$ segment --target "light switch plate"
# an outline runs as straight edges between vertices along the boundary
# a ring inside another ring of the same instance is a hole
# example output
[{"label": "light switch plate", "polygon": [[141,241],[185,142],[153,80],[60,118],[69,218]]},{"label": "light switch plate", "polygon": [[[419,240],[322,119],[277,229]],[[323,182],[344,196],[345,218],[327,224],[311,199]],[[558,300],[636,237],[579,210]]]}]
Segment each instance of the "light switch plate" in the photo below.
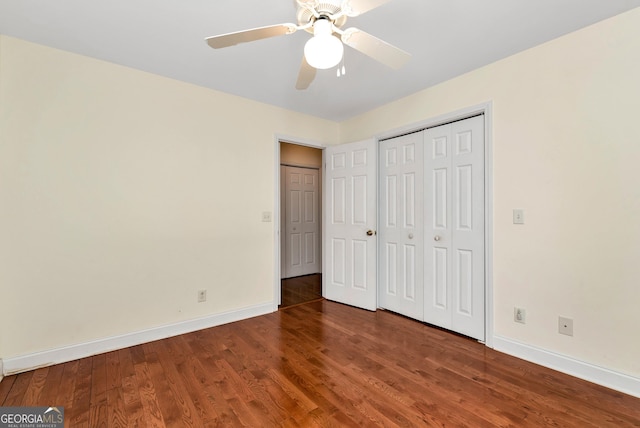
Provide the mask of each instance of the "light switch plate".
[{"label": "light switch plate", "polygon": [[524,210],[522,209],[514,209],[513,212],[513,224],[524,224]]}]

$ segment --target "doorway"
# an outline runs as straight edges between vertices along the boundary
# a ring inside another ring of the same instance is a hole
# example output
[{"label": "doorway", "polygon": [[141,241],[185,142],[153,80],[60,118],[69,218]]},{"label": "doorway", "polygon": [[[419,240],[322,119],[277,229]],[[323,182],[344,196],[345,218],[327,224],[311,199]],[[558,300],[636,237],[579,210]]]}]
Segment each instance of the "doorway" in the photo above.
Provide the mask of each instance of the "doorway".
[{"label": "doorway", "polygon": [[322,298],[322,280],[321,219],[322,207],[322,149],[284,142],[279,142],[280,157],[280,261],[280,297],[279,308],[282,308]]}]

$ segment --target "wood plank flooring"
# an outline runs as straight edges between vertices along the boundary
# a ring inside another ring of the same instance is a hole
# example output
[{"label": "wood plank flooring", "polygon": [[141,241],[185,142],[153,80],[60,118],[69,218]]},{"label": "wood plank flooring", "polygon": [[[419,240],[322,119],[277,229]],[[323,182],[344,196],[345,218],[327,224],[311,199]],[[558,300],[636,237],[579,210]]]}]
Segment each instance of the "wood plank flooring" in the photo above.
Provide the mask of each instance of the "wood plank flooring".
[{"label": "wood plank flooring", "polygon": [[369,312],[322,300],[292,307],[267,315],[8,377],[0,383],[0,406],[64,406],[66,427],[208,427],[225,426],[346,427],[350,426],[525,427],[640,427],[640,400],[494,351],[476,342],[385,311]]},{"label": "wood plank flooring", "polygon": [[290,278],[284,279],[281,280],[281,303],[280,308],[283,308],[323,298],[322,297],[322,274],[318,273],[319,274],[314,274]]}]

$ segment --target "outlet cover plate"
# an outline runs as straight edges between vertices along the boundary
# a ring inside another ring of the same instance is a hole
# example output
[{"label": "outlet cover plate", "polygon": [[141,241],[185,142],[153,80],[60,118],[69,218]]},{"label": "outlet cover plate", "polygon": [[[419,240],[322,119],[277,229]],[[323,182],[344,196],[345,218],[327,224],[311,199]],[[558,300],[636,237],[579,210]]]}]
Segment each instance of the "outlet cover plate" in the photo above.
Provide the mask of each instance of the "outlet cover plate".
[{"label": "outlet cover plate", "polygon": [[526,324],[526,310],[522,308],[514,307],[514,321],[518,323],[525,324]]},{"label": "outlet cover plate", "polygon": [[524,224],[524,210],[522,209],[513,209],[513,224]]},{"label": "outlet cover plate", "polygon": [[558,320],[558,332],[561,334],[569,336],[573,336],[573,319],[568,318],[564,317],[559,317]]}]

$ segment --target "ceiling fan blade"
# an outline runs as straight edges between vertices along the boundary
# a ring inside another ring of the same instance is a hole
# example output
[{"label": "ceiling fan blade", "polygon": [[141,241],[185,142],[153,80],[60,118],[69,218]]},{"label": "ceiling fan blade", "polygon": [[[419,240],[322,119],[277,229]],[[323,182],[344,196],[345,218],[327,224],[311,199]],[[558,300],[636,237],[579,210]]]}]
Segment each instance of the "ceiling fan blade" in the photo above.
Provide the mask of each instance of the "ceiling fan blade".
[{"label": "ceiling fan blade", "polygon": [[298,77],[296,84],[296,89],[301,90],[307,89],[314,79],[316,75],[316,68],[310,66],[303,54],[303,57],[299,72]]},{"label": "ceiling fan blade", "polygon": [[384,4],[389,2],[391,0],[345,0],[345,4],[348,11],[347,16],[353,17],[358,16],[362,14],[378,7]]},{"label": "ceiling fan blade", "polygon": [[411,58],[410,54],[367,33],[356,28],[350,28],[345,30],[341,37],[343,43],[361,52],[377,61],[386,65],[394,69],[400,69]]},{"label": "ceiling fan blade", "polygon": [[247,30],[208,37],[205,39],[210,47],[217,49],[232,46],[241,43],[249,42],[276,36],[291,34],[297,31],[298,27],[294,24],[287,23],[262,27]]}]

